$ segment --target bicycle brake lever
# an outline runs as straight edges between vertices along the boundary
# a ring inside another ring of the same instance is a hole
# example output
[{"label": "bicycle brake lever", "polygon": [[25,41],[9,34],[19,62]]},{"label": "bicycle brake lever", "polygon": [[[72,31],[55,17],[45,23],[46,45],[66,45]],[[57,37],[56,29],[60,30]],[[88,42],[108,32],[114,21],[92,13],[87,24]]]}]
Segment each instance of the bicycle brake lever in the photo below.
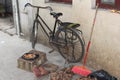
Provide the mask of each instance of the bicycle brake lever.
[{"label": "bicycle brake lever", "polygon": [[30,3],[26,3],[24,6],[23,12],[24,10],[25,12],[25,9],[28,5]]},{"label": "bicycle brake lever", "polygon": [[53,10],[52,8],[53,7],[47,6],[50,11],[51,14]]},{"label": "bicycle brake lever", "polygon": [[31,5],[30,3],[26,3],[24,7],[28,7],[26,6]]},{"label": "bicycle brake lever", "polygon": [[25,9],[26,8],[25,6],[22,13],[27,14],[28,14]]}]

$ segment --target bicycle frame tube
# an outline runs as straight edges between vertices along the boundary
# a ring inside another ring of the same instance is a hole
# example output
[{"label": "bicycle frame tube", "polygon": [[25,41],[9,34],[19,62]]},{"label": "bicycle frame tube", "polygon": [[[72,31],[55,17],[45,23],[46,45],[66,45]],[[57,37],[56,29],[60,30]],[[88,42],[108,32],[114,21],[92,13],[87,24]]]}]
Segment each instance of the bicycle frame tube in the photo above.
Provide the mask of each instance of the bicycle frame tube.
[{"label": "bicycle frame tube", "polygon": [[[49,32],[52,32],[52,30],[49,28],[49,26],[45,23],[45,21],[41,18],[41,16],[39,15],[39,7],[37,8],[36,18],[35,18],[35,21],[37,21],[39,25],[39,23],[42,29],[42,28],[46,35],[47,35],[47,37],[49,37],[49,35],[48,32],[45,30],[45,28],[43,27],[43,24],[47,27],[48,30],[49,30]],[[44,23],[42,24],[42,23]],[[41,21],[40,20],[41,20]]]},{"label": "bicycle frame tube", "polygon": [[[36,19],[34,20],[37,20],[45,33],[49,38],[49,33],[47,32],[43,25],[44,24],[47,29],[48,29],[51,34],[52,32],[52,38],[54,38],[54,36],[57,24],[59,20],[57,18],[55,21],[54,27],[52,31],[50,28],[42,18],[39,14],[39,8],[37,8],[37,10]],[[43,24],[42,25],[42,23],[43,23]]]},{"label": "bicycle frame tube", "polygon": [[[55,31],[57,26],[58,20],[56,20],[54,26],[53,30],[52,31],[49,27],[41,17],[39,14],[38,16],[40,20],[39,21],[38,19],[39,23],[44,31],[49,38],[49,34],[46,30],[42,24],[43,23],[47,29],[48,29],[51,34],[52,32],[52,38],[54,38]],[[41,19],[42,23],[40,21]]]},{"label": "bicycle frame tube", "polygon": [[56,19],[53,31],[52,38],[54,38],[55,34],[54,36],[56,28],[58,20]]},{"label": "bicycle frame tube", "polygon": [[[42,18],[38,13],[39,20],[40,19],[42,22],[47,28],[51,33],[52,31]],[[43,28],[44,28],[44,27],[43,26]]]}]

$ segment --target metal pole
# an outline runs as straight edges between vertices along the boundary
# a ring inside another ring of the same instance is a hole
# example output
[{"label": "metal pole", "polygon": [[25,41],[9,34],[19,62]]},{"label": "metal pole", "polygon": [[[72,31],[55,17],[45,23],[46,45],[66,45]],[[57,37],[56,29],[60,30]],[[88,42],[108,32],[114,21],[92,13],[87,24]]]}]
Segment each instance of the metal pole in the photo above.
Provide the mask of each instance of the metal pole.
[{"label": "metal pole", "polygon": [[20,1],[16,0],[17,11],[18,17],[18,24],[19,26],[18,27],[19,31],[18,35],[21,36],[22,30],[21,25],[21,21],[19,9],[19,2]]}]

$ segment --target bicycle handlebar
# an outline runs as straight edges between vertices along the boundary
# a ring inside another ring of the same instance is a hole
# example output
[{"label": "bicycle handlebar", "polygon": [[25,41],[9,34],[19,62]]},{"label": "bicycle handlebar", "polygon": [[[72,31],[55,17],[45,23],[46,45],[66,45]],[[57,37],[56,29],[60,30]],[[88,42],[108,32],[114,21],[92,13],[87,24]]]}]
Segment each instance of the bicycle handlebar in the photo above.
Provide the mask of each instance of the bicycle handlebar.
[{"label": "bicycle handlebar", "polygon": [[30,6],[36,8],[49,9],[51,11],[53,11],[52,7],[48,6],[44,7],[39,6],[35,6],[29,3],[26,3],[24,7],[24,9],[28,6]]}]

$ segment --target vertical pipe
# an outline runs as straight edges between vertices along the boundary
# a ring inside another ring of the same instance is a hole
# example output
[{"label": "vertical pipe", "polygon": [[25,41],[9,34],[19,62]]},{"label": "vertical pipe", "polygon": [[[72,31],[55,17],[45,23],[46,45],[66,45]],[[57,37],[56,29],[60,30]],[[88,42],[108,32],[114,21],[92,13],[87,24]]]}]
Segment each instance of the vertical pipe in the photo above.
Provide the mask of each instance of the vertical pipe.
[{"label": "vertical pipe", "polygon": [[22,32],[21,25],[21,21],[19,9],[19,2],[20,1],[16,0],[17,11],[18,17],[18,27],[19,31],[18,34],[20,37]]}]

